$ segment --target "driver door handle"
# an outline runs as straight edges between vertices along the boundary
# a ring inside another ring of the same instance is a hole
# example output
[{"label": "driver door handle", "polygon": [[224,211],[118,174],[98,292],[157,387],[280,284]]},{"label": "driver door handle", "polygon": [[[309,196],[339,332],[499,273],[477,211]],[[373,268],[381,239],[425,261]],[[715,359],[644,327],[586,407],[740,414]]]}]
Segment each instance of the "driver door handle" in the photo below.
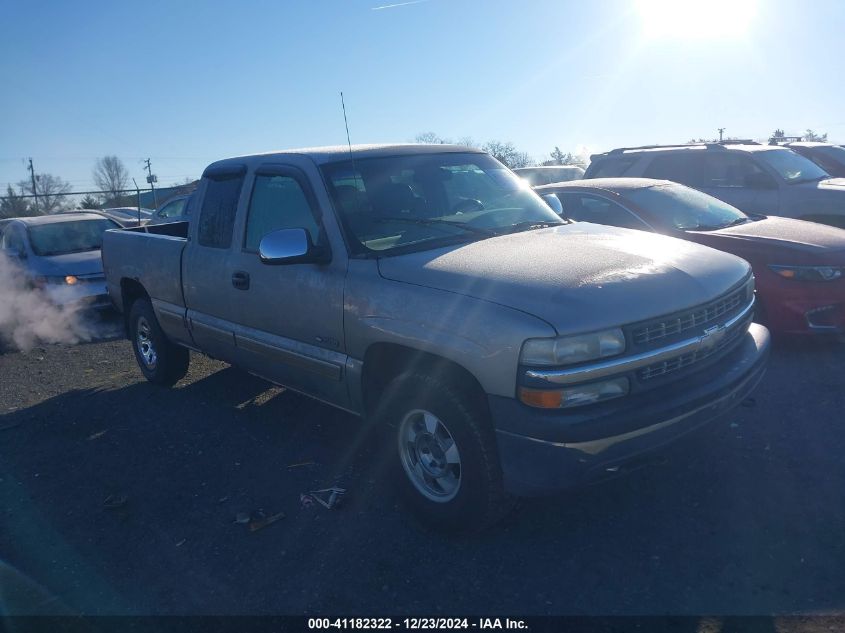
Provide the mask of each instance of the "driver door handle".
[{"label": "driver door handle", "polygon": [[232,275],[232,284],[236,289],[243,290],[248,290],[250,286],[250,277],[248,273],[244,271],[235,271]]}]

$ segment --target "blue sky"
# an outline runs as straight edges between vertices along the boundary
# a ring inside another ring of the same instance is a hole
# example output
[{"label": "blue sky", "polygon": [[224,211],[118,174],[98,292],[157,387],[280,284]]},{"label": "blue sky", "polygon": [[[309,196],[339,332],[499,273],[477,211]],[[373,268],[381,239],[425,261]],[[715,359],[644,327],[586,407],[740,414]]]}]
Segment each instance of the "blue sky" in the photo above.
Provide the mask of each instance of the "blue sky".
[{"label": "blue sky", "polygon": [[507,140],[540,159],[554,148],[603,150],[622,145],[685,141],[691,137],[714,136],[719,126],[732,136],[764,138],[777,126],[796,133],[808,127],[829,133],[834,141],[845,142],[841,60],[845,58],[845,1],[750,0],[755,8],[747,28],[727,35],[701,33],[683,38],[677,28],[654,33],[654,15],[641,10],[641,0],[564,1],[430,0],[377,9],[403,0],[316,0],[260,2],[115,1],[57,2],[6,0],[0,7],[0,81],[0,187],[26,177],[24,158],[33,157],[37,171],[62,176],[79,192],[92,185],[91,170],[97,156],[118,154],[139,182],[144,179],[140,159],[150,157],[162,185],[198,176],[206,164],[221,157],[275,149],[346,142],[338,92],[345,93],[352,143],[406,141],[429,129],[447,137]]}]

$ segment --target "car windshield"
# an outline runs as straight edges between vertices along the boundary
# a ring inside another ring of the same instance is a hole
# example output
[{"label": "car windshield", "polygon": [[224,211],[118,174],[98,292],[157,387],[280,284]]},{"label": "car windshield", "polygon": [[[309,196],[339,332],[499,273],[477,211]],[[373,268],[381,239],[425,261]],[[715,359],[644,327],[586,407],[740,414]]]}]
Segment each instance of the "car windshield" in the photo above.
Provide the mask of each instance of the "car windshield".
[{"label": "car windshield", "polygon": [[691,188],[677,184],[662,184],[623,192],[624,196],[649,213],[649,221],[660,228],[683,230],[714,230],[747,222],[750,218],[736,208],[718,199]]},{"label": "car windshield", "polygon": [[326,165],[322,168],[353,249],[357,253],[395,254],[412,250],[421,250],[538,227],[564,223],[528,186],[525,182],[488,155],[481,153],[437,153],[361,159]]},{"label": "car windshield", "polygon": [[102,243],[102,235],[105,230],[120,227],[114,221],[103,218],[96,219],[72,220],[68,221],[34,225],[28,227],[28,233],[31,246],[35,254],[42,256],[48,256],[101,249]]},{"label": "car windshield", "polygon": [[787,183],[792,184],[803,182],[813,182],[831,177],[829,174],[810,160],[790,150],[772,149],[755,153],[759,158],[776,170]]}]

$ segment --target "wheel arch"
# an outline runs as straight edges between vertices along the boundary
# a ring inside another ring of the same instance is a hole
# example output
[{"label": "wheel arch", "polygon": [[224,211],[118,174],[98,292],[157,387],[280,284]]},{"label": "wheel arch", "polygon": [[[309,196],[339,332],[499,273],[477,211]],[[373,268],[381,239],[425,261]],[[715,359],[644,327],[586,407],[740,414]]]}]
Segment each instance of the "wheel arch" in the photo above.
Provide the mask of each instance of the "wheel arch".
[{"label": "wheel arch", "polygon": [[373,413],[391,381],[402,374],[410,372],[417,372],[440,378],[451,384],[455,384],[461,392],[467,394],[475,406],[489,416],[489,407],[485,391],[476,377],[462,365],[446,357],[396,343],[386,342],[378,342],[370,345],[364,354],[361,381],[364,414],[369,415]]},{"label": "wheel arch", "polygon": [[129,325],[129,313],[134,302],[140,299],[151,299],[144,286],[138,280],[129,278],[123,278],[120,283],[121,293],[121,300],[125,334],[128,339],[130,330]]}]

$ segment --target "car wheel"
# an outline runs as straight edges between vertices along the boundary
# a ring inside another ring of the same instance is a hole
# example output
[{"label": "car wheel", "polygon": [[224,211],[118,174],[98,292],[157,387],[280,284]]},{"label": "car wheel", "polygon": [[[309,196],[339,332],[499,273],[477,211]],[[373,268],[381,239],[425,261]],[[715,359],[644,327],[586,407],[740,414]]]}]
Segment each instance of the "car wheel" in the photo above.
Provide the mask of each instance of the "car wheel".
[{"label": "car wheel", "polygon": [[395,477],[402,497],[420,519],[435,529],[451,532],[474,532],[489,526],[502,517],[512,506],[511,499],[505,495],[495,439],[488,417],[481,407],[450,383],[427,375],[412,373],[399,376],[386,387],[378,416],[380,424],[389,431],[388,450],[393,452]]},{"label": "car wheel", "polygon": [[174,344],[167,339],[160,327],[149,299],[138,299],[132,305],[129,316],[130,330],[130,338],[138,365],[147,380],[156,384],[170,386],[186,375],[189,363],[189,351],[185,348]]}]

